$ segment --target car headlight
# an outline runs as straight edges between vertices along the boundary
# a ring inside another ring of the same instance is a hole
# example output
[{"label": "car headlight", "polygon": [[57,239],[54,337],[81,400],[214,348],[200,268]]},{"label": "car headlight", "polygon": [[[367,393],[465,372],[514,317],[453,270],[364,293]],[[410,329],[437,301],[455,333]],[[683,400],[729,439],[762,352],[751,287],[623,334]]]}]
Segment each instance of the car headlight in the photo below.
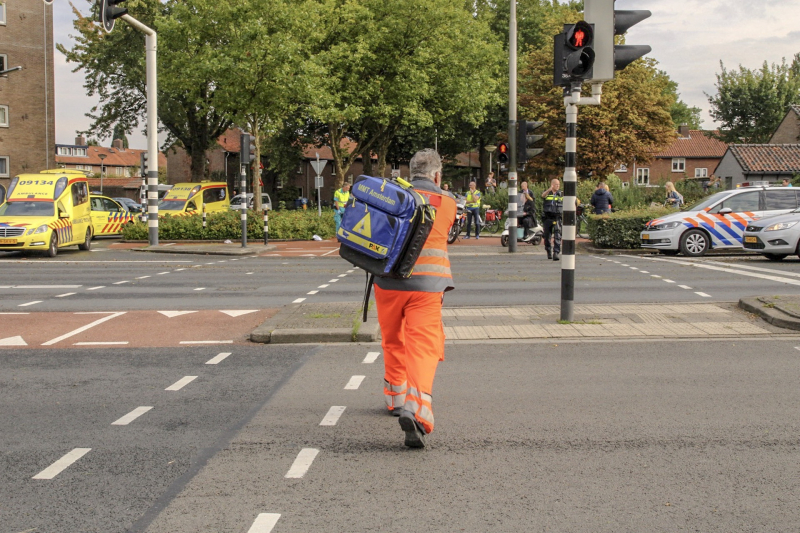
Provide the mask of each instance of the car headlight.
[{"label": "car headlight", "polygon": [[48,225],[44,224],[46,225],[42,225],[37,228],[29,230],[26,234],[27,235],[44,233],[45,232],[49,229]]},{"label": "car headlight", "polygon": [[669,222],[661,224],[651,226],[647,229],[654,231],[673,229],[681,225],[683,223],[680,221],[676,221],[672,222]]},{"label": "car headlight", "polygon": [[792,221],[794,222],[789,222],[777,223],[769,226],[764,229],[764,231],[775,231],[788,229],[796,225],[798,221]]}]

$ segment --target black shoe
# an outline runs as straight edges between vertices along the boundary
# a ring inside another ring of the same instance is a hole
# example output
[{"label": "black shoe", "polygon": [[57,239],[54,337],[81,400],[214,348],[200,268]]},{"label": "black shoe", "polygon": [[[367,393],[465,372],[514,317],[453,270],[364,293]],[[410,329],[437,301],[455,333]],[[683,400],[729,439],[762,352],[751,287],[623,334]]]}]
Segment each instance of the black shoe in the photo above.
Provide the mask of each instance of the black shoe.
[{"label": "black shoe", "polygon": [[552,253],[549,251],[547,251],[547,259],[549,260],[553,259]]},{"label": "black shoe", "polygon": [[560,255],[557,253],[556,252],[553,256],[553,260],[555,261],[559,261],[560,259]]},{"label": "black shoe", "polygon": [[416,420],[413,414],[409,411],[403,411],[400,416],[399,423],[402,429],[405,433],[405,445],[414,448],[424,448],[426,444],[425,441],[425,434],[424,430]]},{"label": "black shoe", "polygon": [[402,408],[395,408],[393,409],[388,411],[390,415],[397,417],[399,417],[402,411]]}]

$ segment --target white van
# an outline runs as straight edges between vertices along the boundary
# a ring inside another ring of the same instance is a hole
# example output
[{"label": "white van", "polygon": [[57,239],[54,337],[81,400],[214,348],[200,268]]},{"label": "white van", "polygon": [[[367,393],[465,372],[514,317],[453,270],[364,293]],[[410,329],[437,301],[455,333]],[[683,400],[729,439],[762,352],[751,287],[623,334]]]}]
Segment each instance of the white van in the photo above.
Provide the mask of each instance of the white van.
[{"label": "white van", "polygon": [[673,255],[680,253],[690,257],[702,256],[710,249],[722,249],[726,248],[741,249],[744,231],[750,221],[786,213],[797,208],[800,188],[782,187],[744,187],[717,193],[684,210],[649,221],[640,235],[642,248],[658,249],[662,254]]}]

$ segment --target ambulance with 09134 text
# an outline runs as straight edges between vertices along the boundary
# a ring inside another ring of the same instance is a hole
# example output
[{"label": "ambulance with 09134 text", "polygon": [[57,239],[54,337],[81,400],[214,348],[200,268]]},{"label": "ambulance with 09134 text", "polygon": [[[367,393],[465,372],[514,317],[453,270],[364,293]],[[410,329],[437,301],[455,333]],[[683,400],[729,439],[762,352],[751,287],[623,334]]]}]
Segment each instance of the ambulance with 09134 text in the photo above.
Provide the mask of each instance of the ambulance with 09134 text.
[{"label": "ambulance with 09134 text", "polygon": [[61,247],[76,245],[82,250],[90,250],[93,232],[88,182],[84,172],[64,169],[45,170],[37,174],[22,174],[13,178],[8,188],[6,203],[0,206],[0,251],[44,251],[47,256],[55,257]]}]

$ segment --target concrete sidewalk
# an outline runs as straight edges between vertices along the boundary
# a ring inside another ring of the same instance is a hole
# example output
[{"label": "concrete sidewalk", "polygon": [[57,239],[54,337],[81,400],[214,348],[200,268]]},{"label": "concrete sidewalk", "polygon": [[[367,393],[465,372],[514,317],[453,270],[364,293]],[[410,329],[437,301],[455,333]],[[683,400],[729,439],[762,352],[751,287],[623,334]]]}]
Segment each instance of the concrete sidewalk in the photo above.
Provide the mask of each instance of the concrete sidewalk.
[{"label": "concrete sidewalk", "polygon": [[[448,343],[471,343],[490,340],[527,341],[539,339],[650,338],[683,339],[763,336],[794,333],[762,322],[758,317],[744,313],[733,304],[682,303],[678,304],[640,304],[576,305],[574,322],[559,323],[560,310],[558,306],[477,307],[452,307],[443,309],[444,330]],[[263,343],[320,343],[343,342],[376,342],[380,340],[380,331],[374,309],[370,311],[368,323],[360,323],[360,302],[342,302],[344,303],[290,304],[251,333],[251,341]]]}]

